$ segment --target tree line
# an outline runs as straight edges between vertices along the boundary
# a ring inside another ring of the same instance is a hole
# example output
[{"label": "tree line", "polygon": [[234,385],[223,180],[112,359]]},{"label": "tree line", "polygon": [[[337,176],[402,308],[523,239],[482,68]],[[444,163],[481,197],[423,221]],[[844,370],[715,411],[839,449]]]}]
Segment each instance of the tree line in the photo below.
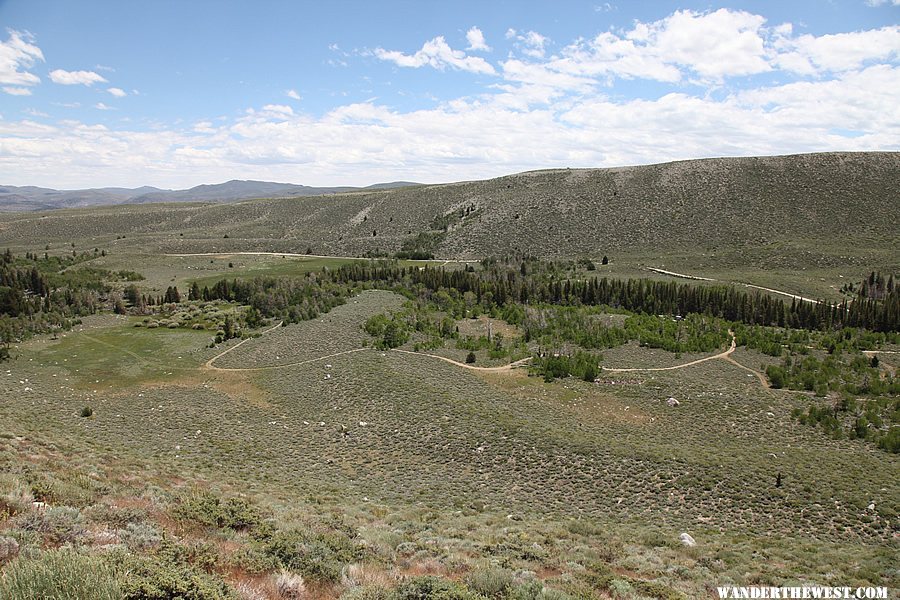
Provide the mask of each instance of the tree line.
[{"label": "tree line", "polygon": [[644,279],[570,278],[528,268],[525,262],[519,270],[496,262],[480,272],[468,269],[452,271],[430,267],[403,267],[385,262],[369,264],[348,264],[320,275],[339,283],[365,282],[391,288],[404,288],[427,296],[442,291],[462,297],[469,293],[473,301],[484,309],[508,304],[603,305],[639,313],[679,315],[698,313],[740,323],[816,330],[828,330],[855,327],[879,331],[900,331],[900,289],[894,288],[880,300],[860,296],[854,300],[837,303],[797,301],[787,302],[758,291],[746,291],[723,285],[696,285]]}]

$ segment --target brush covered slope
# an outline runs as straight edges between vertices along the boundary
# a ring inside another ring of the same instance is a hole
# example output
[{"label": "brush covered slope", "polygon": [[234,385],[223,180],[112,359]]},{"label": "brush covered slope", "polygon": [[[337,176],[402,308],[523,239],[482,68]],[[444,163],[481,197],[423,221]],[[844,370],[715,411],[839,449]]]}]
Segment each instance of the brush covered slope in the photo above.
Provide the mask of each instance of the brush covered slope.
[{"label": "brush covered slope", "polygon": [[608,253],[739,252],[746,255],[771,247],[789,247],[786,260],[795,261],[798,253],[818,253],[820,263],[895,245],[900,218],[896,181],[900,180],[900,153],[826,153],[775,157],[706,159],[637,167],[535,171],[488,180],[301,198],[271,199],[225,205],[133,206],[5,215],[0,218],[0,237],[8,246],[26,246],[36,239],[46,241],[90,238],[105,243],[127,236],[121,245],[136,244],[161,252],[272,251],[338,255],[391,254],[404,250],[468,260],[494,254],[522,253],[550,257],[598,256]]}]

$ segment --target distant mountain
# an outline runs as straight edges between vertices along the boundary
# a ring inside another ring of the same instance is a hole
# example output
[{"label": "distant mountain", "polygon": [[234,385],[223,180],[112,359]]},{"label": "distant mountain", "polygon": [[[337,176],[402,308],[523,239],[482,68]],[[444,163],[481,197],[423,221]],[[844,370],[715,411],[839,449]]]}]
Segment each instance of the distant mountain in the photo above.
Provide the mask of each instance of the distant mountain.
[{"label": "distant mountain", "polygon": [[59,190],[29,186],[0,186],[0,211],[6,212],[19,211],[36,211],[104,205],[186,202],[220,203],[259,198],[301,197],[369,190],[393,189],[418,184],[407,182],[378,183],[364,188],[347,186],[331,187],[314,187],[292,184],[247,180],[232,180],[221,184],[201,185],[185,190],[165,190],[148,186],[133,189],[116,187],[77,190]]}]

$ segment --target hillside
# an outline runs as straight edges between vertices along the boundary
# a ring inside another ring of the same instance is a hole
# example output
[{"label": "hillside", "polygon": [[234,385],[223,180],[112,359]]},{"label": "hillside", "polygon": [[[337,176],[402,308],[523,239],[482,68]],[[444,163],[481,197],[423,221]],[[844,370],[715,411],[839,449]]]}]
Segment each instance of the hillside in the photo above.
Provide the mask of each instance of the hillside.
[{"label": "hillside", "polygon": [[225,205],[129,206],[8,215],[0,218],[0,237],[6,245],[25,246],[33,240],[60,241],[87,237],[102,243],[123,236],[150,249],[171,252],[262,250],[355,256],[370,252],[393,253],[419,233],[436,230],[429,238],[435,256],[470,259],[492,254],[519,252],[544,256],[597,256],[610,253],[736,252],[752,260],[757,249],[791,247],[789,254],[811,251],[842,256],[874,247],[893,248],[900,228],[900,205],[896,184],[900,177],[900,153],[828,153],[777,157],[706,159],[637,167],[535,171],[488,180],[300,198],[270,199]]}]

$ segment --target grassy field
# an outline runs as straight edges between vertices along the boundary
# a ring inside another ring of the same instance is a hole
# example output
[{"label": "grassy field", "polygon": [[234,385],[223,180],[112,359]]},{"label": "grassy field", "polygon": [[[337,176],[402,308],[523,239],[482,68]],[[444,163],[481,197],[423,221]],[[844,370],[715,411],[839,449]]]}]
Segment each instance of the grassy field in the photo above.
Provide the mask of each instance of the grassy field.
[{"label": "grassy field", "polygon": [[[40,481],[50,481],[49,504],[72,506],[85,524],[74,545],[87,548],[133,540],[110,516],[110,510],[136,509],[136,522],[170,534],[184,544],[207,541],[217,557],[211,570],[234,585],[270,595],[272,582],[252,570],[253,537],[172,521],[172,509],[194,488],[247,496],[282,523],[341,529],[328,519],[338,518],[367,544],[360,568],[395,585],[399,578],[431,573],[462,581],[530,572],[541,584],[576,597],[710,597],[710,586],[729,582],[787,584],[794,582],[899,585],[894,567],[900,476],[898,458],[858,441],[830,439],[790,418],[791,410],[809,402],[805,393],[766,390],[748,373],[719,359],[672,372],[601,373],[599,384],[568,379],[547,383],[522,371],[478,374],[430,357],[363,348],[368,339],[360,325],[371,315],[401,308],[402,297],[370,290],[314,320],[276,329],[261,338],[209,347],[209,331],[134,327],[134,318],[97,317],[57,339],[40,338],[21,344],[0,378],[0,435],[5,465],[0,477],[0,497],[9,499],[16,489],[40,490]],[[629,345],[606,352],[604,364],[619,366],[666,366],[694,359]],[[14,518],[0,524],[0,534],[17,538],[22,557],[55,546]],[[312,597],[335,597],[359,587],[352,578],[308,578]],[[771,359],[743,349],[734,357],[754,370]],[[698,543],[690,549],[677,542],[680,532],[689,532]],[[460,328],[479,335],[484,323],[471,320]],[[204,362],[233,347],[212,364],[229,372],[206,368]]]}]

